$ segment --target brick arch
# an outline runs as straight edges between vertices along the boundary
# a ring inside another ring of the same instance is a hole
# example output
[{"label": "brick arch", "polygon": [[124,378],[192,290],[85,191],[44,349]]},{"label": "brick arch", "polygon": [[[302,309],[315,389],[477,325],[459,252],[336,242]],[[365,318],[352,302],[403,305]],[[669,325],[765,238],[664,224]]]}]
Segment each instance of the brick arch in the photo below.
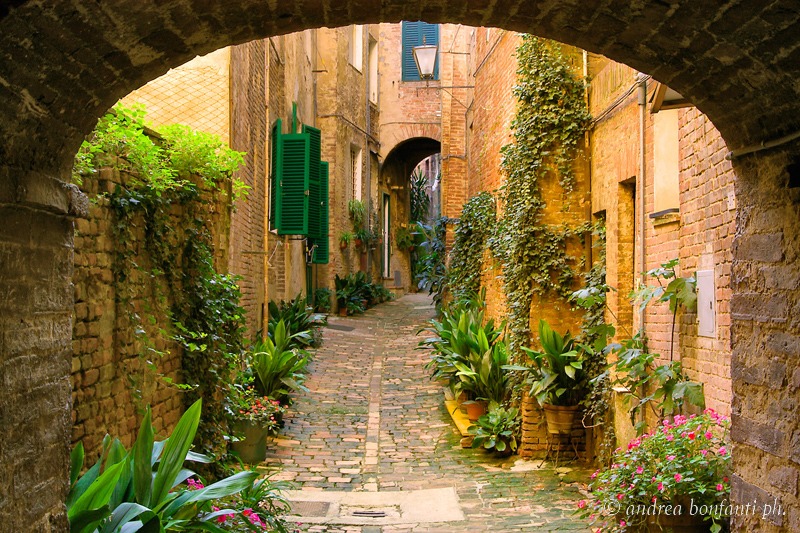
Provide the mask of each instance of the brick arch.
[{"label": "brick arch", "polygon": [[441,148],[440,140],[429,137],[420,136],[410,138],[398,143],[388,152],[381,164],[381,173],[384,180],[395,185],[403,185],[408,183],[408,178],[416,166],[427,157],[440,152]]},{"label": "brick arch", "polygon": [[[500,0],[483,4],[468,0],[311,0],[304,2],[249,0],[147,0],[124,2],[17,0],[0,5],[0,288],[0,404],[5,430],[0,437],[2,478],[14,481],[0,485],[0,519],[8,530],[67,530],[63,502],[67,487],[70,368],[72,225],[70,217],[86,207],[60,180],[68,175],[72,156],[97,119],[117,99],[194,56],[223,46],[314,27],[424,19],[529,32],[579,46],[646,72],[683,94],[711,119],[732,149],[754,145],[800,131],[800,19],[797,4],[788,0],[720,2],[607,0],[594,9],[577,0]],[[800,430],[795,413],[800,401],[800,368],[795,357],[800,350],[799,227],[797,176],[786,168],[795,168],[800,150],[796,143],[736,161],[739,214],[732,279],[734,428],[737,456],[734,501],[769,500],[773,490],[788,513],[767,527],[800,529],[800,503],[797,497],[797,465],[800,461]]]}]

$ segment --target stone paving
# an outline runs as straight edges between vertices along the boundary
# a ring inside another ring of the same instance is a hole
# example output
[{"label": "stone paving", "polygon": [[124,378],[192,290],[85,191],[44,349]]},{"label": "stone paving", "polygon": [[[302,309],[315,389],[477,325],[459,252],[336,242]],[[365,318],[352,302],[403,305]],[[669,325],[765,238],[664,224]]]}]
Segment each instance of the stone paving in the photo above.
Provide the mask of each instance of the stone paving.
[{"label": "stone paving", "polygon": [[303,523],[299,528],[305,531],[387,532],[546,531],[589,531],[573,513],[589,471],[578,463],[557,470],[537,460],[523,461],[517,456],[501,460],[481,451],[460,448],[460,436],[444,408],[442,388],[428,379],[425,351],[415,349],[420,338],[414,334],[435,313],[427,296],[415,293],[381,305],[358,317],[330,317],[321,348],[316,351],[306,384],[310,391],[296,394],[281,434],[270,442],[270,451],[263,468],[279,471],[272,478],[292,481],[304,494],[309,491],[387,492],[454,487],[465,521],[384,525],[349,525],[345,518],[339,525]]}]

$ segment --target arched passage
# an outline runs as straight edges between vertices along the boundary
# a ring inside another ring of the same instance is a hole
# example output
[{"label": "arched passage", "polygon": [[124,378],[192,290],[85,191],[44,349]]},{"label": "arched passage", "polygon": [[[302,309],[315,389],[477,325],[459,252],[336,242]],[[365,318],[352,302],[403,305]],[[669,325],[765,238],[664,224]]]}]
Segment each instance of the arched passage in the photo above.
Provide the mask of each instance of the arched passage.
[{"label": "arched passage", "polygon": [[800,350],[800,296],[798,267],[800,203],[796,162],[800,149],[792,136],[800,127],[800,9],[792,1],[715,3],[690,1],[644,4],[627,0],[610,0],[593,9],[582,2],[555,0],[502,0],[479,7],[467,0],[432,3],[424,0],[357,0],[266,3],[256,0],[101,3],[82,0],[53,3],[20,0],[0,6],[0,255],[2,262],[0,310],[3,390],[0,403],[7,430],[0,439],[2,473],[9,482],[0,489],[4,522],[10,530],[66,528],[62,502],[66,490],[71,294],[70,280],[72,233],[71,217],[85,209],[81,197],[63,183],[78,145],[97,119],[115,100],[189,58],[227,45],[313,27],[419,19],[490,26],[528,32],[576,45],[647,72],[688,98],[713,121],[735,153],[790,135],[779,148],[735,160],[739,214],[732,283],[734,414],[733,436],[737,450],[734,501],[766,500],[776,490],[787,513],[770,527],[798,528],[797,465],[800,460],[800,429],[795,413],[800,400],[796,355]]}]

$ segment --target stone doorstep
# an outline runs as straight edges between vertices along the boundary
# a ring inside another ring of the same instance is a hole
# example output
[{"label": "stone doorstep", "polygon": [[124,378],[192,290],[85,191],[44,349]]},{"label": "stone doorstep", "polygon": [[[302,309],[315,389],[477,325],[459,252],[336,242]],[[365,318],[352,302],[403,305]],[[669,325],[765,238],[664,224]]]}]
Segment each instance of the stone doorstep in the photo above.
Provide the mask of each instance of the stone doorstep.
[{"label": "stone doorstep", "polygon": [[290,522],[321,524],[360,525],[391,525],[462,521],[466,519],[461,509],[455,487],[406,491],[368,492],[322,491],[296,490],[283,492],[294,510],[307,511],[305,515],[288,515],[283,518]]}]

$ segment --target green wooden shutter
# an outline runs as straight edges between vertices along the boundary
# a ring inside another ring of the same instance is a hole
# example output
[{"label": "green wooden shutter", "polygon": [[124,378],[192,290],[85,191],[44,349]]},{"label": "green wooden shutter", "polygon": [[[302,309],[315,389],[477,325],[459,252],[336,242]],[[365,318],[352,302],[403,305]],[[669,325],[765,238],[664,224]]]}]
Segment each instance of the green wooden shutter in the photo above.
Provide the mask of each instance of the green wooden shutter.
[{"label": "green wooden shutter", "polygon": [[320,231],[318,237],[314,240],[317,246],[311,262],[318,264],[327,264],[329,260],[329,166],[328,162],[320,161],[320,176],[319,199],[320,203],[319,216],[319,225]]},{"label": "green wooden shutter", "polygon": [[305,134],[287,134],[280,136],[282,154],[278,202],[280,206],[278,211],[277,228],[279,235],[308,235],[309,188],[310,172],[310,136]]},{"label": "green wooden shutter", "polygon": [[[413,55],[413,47],[422,45],[424,35],[424,44],[433,45],[439,43],[439,26],[436,24],[431,24],[419,21],[415,22],[402,21],[402,81],[418,81],[421,79]],[[434,74],[434,79],[438,79],[438,60],[435,65]]]},{"label": "green wooden shutter", "polygon": [[270,183],[269,230],[277,229],[278,221],[280,218],[280,202],[277,200],[281,197],[280,192],[280,170],[283,166],[282,157],[282,145],[280,141],[280,137],[282,133],[282,123],[281,119],[277,119],[272,129],[271,136],[271,170]]},{"label": "green wooden shutter", "polygon": [[310,140],[309,165],[309,198],[308,221],[308,236],[317,239],[320,235],[320,168],[321,146],[321,130],[310,126],[302,125],[302,133],[308,135]]}]

